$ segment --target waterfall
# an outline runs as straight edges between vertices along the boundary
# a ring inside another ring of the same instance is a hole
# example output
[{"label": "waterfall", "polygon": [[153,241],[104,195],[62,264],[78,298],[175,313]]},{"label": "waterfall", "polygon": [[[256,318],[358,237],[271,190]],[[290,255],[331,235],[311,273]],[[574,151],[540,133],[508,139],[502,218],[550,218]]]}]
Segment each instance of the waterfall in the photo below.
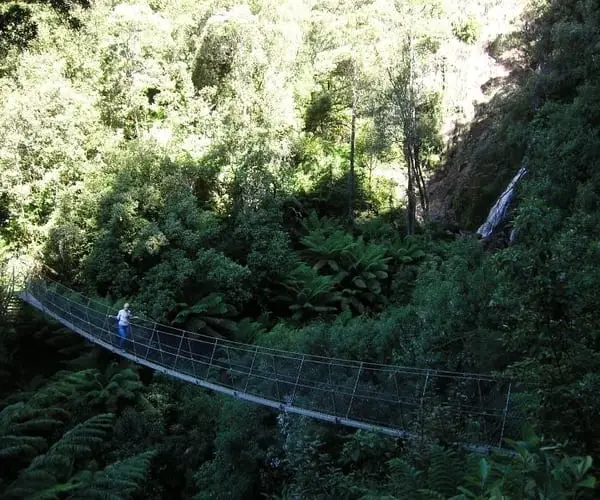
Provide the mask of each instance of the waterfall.
[{"label": "waterfall", "polygon": [[509,207],[514,196],[514,193],[517,182],[527,173],[527,169],[525,167],[521,167],[510,183],[497,200],[491,209],[486,220],[479,228],[476,232],[484,238],[489,238],[497,227],[505,218]]}]

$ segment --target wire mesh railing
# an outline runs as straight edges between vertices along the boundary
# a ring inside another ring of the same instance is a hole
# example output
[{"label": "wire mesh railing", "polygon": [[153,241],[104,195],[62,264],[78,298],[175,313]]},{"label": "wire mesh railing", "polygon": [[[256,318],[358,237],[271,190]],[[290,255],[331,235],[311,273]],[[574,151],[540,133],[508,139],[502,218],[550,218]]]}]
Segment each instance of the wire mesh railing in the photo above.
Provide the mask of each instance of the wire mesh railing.
[{"label": "wire mesh railing", "polygon": [[434,438],[451,436],[462,443],[501,446],[504,435],[515,435],[516,425],[510,418],[511,381],[485,375],[413,368],[323,357],[235,342],[194,333],[142,318],[132,321],[125,339],[120,339],[112,308],[88,298],[60,284],[32,278],[21,295],[23,299],[94,342],[136,362],[209,388],[285,411],[397,436]]}]

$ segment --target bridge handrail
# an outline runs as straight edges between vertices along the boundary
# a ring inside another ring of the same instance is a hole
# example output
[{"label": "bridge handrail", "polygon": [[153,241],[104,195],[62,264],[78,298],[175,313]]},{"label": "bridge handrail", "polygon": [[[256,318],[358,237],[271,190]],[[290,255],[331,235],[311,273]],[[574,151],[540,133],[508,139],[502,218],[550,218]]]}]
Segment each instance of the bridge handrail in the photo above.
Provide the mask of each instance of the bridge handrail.
[{"label": "bridge handrail", "polygon": [[[258,345],[261,350],[289,356],[293,359],[305,357],[326,362],[345,363],[352,366],[367,365],[371,367],[394,372],[417,374],[425,374],[435,372],[436,376],[442,377],[446,376],[454,378],[458,377],[469,379],[511,382],[510,378],[504,376],[473,372],[463,372],[434,368],[422,368],[374,362],[369,362],[329,356],[323,356],[316,354],[308,354],[298,351],[293,351]],[[45,277],[42,281],[64,289],[71,295],[80,297],[90,304],[96,304],[102,308],[107,310],[107,314],[113,312],[116,308],[96,299],[90,298],[52,279]],[[175,326],[164,324],[142,315],[142,320],[162,328],[186,334],[193,334],[196,338],[214,341],[215,337],[200,333],[191,331]],[[256,348],[258,344],[250,344],[227,339],[218,339],[232,346],[238,346],[252,350]],[[29,279],[28,283],[34,281]],[[71,298],[65,297],[73,302]]]},{"label": "bridge handrail", "polygon": [[[461,426],[465,432],[471,432],[476,441],[501,444],[508,424],[511,383],[505,379],[474,373],[459,373],[445,370],[417,369],[385,364],[331,358],[218,339],[162,324],[145,319],[132,323],[128,338],[121,347],[115,324],[108,321],[112,306],[90,299],[52,280],[28,279],[24,299],[89,339],[135,361],[211,388],[219,387],[246,399],[260,399],[263,403],[303,414],[318,414],[326,417],[316,417],[362,427],[366,423],[401,434],[402,432],[410,434],[434,433],[452,420],[452,425]],[[475,422],[475,432],[464,429]]]}]

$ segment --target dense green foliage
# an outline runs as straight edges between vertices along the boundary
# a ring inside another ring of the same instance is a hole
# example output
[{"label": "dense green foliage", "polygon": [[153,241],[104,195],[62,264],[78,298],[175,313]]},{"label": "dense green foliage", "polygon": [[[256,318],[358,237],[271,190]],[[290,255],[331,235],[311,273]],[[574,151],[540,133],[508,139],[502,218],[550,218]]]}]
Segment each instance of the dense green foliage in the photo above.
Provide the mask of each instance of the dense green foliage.
[{"label": "dense green foliage", "polygon": [[[0,256],[3,263],[15,255],[32,257],[57,280],[117,307],[126,300],[147,317],[207,335],[314,354],[416,367],[503,374],[514,378],[513,411],[537,428],[506,441],[514,455],[482,456],[447,445],[461,441],[451,423],[422,442],[406,442],[322,424],[225,399],[114,359],[14,301],[6,272],[0,275],[0,496],[8,498],[378,498],[533,499],[594,498],[594,460],[600,453],[600,322],[596,300],[600,279],[600,178],[595,172],[600,156],[600,8],[595,0],[538,0],[527,7],[522,28],[498,34],[484,16],[502,9],[498,2],[273,0],[29,1],[14,1],[0,5]],[[472,187],[452,193],[451,205],[470,226],[483,221],[492,201],[521,165],[529,170],[518,189],[511,245],[501,232],[491,243],[453,233],[446,222],[428,217],[436,195],[427,191],[427,178],[460,169],[467,154]],[[471,123],[462,123],[465,141],[445,147],[446,130],[468,98],[462,86],[486,43],[490,52],[513,70]]]}]

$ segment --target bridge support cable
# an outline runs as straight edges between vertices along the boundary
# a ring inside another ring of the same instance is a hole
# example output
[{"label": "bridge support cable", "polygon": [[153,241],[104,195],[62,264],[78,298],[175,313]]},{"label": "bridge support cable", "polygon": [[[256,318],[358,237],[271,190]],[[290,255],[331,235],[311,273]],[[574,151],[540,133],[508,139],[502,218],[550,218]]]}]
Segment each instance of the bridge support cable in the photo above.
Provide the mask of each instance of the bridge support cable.
[{"label": "bridge support cable", "polygon": [[128,337],[121,348],[115,321],[109,318],[114,313],[108,307],[50,280],[29,280],[20,298],[88,340],[125,358],[182,380],[235,397],[287,412],[402,438],[455,435],[462,443],[494,448],[507,435],[515,435],[515,423],[510,419],[511,381],[482,374],[459,373],[441,370],[419,369],[310,355],[219,339],[160,324],[143,318],[132,323]]}]

